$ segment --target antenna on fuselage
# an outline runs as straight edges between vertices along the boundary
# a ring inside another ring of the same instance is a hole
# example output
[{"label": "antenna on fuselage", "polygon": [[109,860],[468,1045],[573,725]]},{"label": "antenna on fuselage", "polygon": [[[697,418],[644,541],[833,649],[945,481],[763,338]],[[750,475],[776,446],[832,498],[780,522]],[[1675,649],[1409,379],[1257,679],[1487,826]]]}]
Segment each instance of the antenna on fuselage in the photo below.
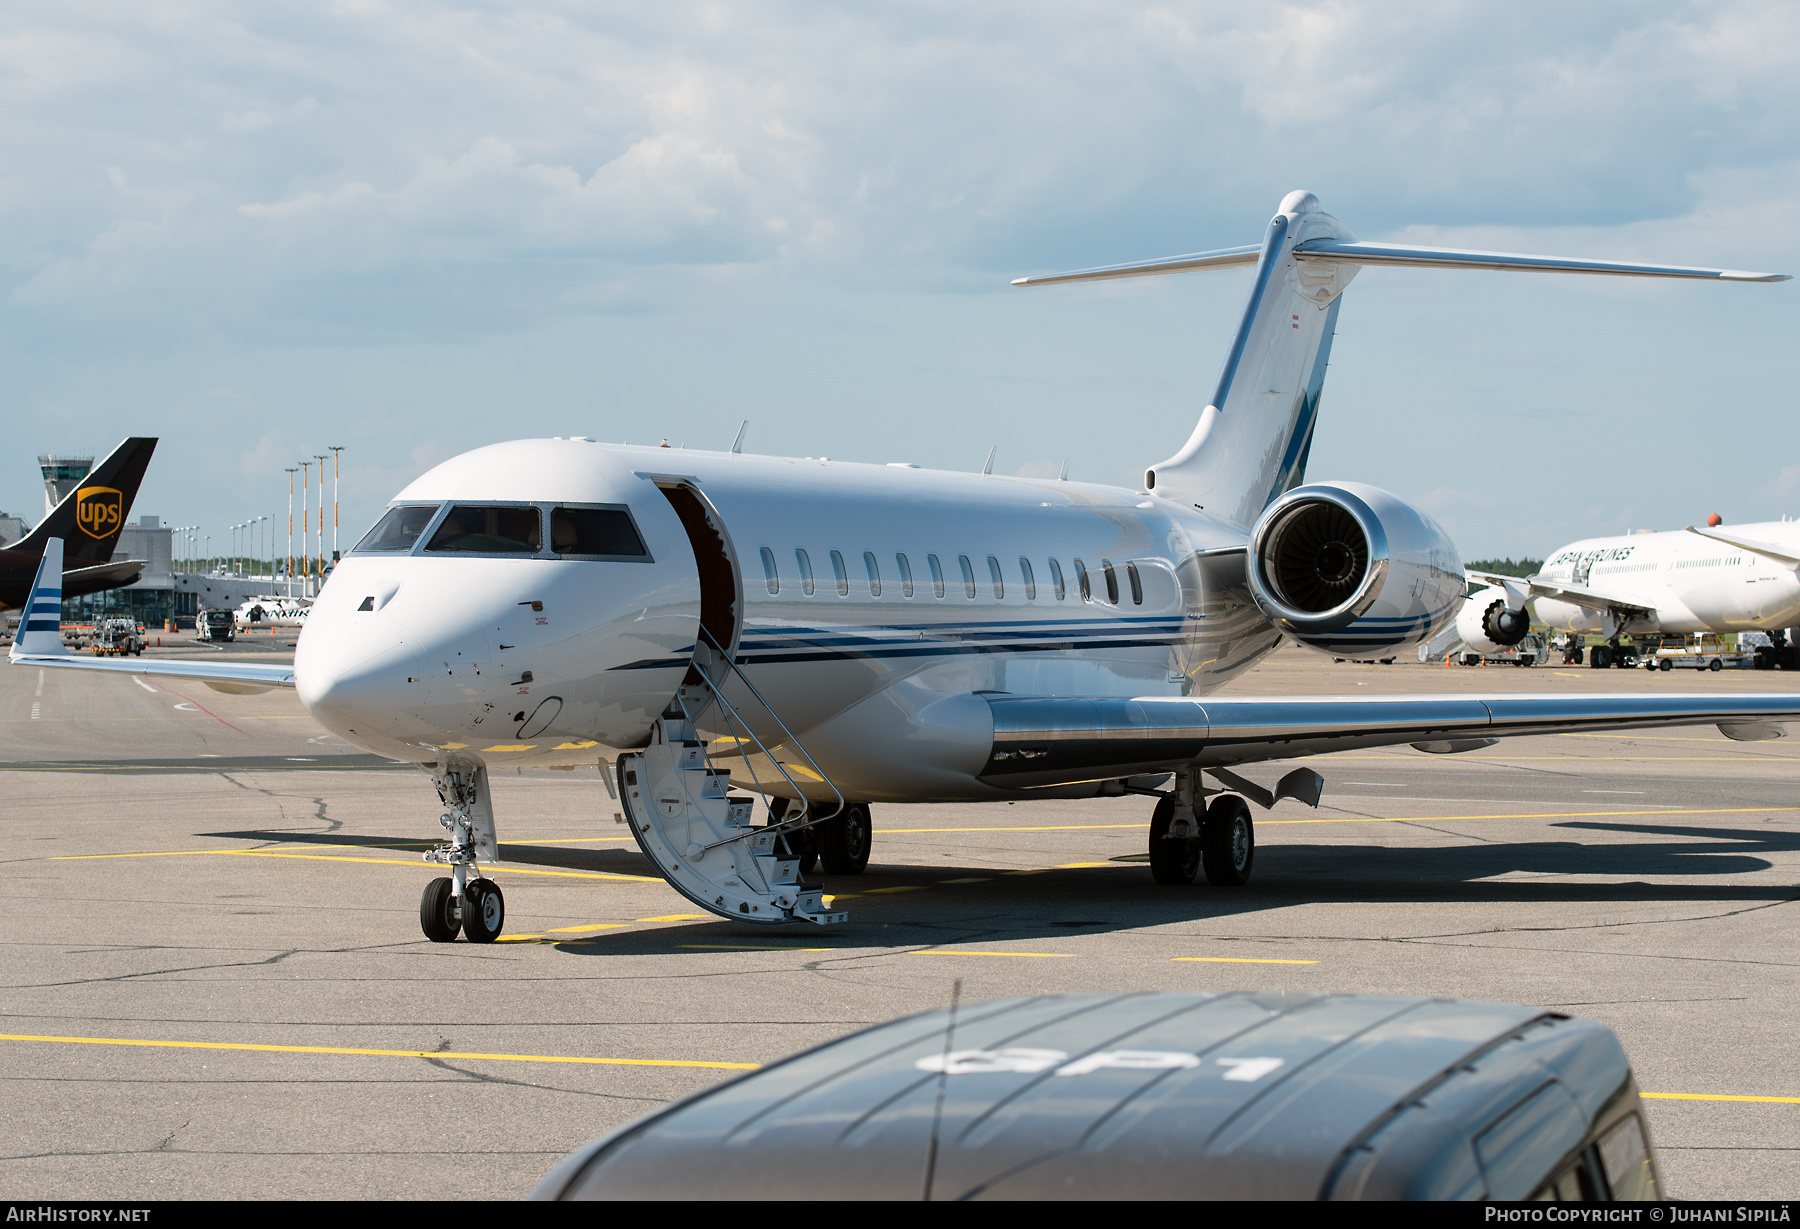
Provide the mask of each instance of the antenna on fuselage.
[{"label": "antenna on fuselage", "polygon": [[1068,461],[1065,459],[1062,463],[1061,472],[1059,476],[1059,481],[1066,481],[1068,474]]},{"label": "antenna on fuselage", "polygon": [[741,453],[744,440],[748,424],[748,419],[742,421],[730,448],[731,454],[737,454]]},{"label": "antenna on fuselage", "polygon": [[983,476],[990,475],[997,451],[997,443],[990,450],[982,471]]}]

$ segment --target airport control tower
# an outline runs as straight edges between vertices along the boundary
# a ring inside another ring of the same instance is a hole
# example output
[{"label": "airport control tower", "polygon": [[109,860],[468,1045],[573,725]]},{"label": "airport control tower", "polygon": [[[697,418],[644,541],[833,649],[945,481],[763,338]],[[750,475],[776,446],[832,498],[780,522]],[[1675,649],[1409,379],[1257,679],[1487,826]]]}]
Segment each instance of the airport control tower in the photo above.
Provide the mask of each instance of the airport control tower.
[{"label": "airport control tower", "polygon": [[91,472],[94,461],[93,456],[49,455],[40,454],[38,458],[45,485],[46,515]]}]

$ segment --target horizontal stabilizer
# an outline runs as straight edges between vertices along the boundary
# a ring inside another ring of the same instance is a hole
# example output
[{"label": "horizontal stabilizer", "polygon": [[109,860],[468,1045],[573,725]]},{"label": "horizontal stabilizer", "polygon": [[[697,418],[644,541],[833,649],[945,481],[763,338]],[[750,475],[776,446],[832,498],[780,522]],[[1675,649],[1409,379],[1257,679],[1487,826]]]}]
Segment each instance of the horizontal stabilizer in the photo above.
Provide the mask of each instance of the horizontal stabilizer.
[{"label": "horizontal stabilizer", "polygon": [[[1292,248],[1292,256],[1301,263],[1539,272],[1769,283],[1791,280],[1790,275],[1749,271],[1494,252],[1327,239],[1301,241]],[[1247,246],[1013,280],[1012,285],[1028,287],[1209,270],[1255,267],[1260,256],[1261,246]]]},{"label": "horizontal stabilizer", "polygon": [[1300,261],[1436,268],[1542,272],[1754,282],[1777,282],[1791,280],[1790,275],[1693,267],[1412,246],[1353,241],[1318,240],[1297,244],[1293,253]]},{"label": "horizontal stabilizer", "polygon": [[1158,275],[1183,272],[1255,267],[1260,257],[1263,245],[1257,244],[1134,263],[1100,267],[1045,276],[1017,278],[1011,284],[1017,286],[1038,286]]}]

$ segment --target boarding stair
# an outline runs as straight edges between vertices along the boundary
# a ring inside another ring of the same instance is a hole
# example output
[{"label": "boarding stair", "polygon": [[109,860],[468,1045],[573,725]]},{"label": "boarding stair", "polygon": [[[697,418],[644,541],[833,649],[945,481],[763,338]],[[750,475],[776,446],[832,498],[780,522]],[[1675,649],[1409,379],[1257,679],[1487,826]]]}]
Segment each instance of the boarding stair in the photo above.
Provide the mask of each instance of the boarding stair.
[{"label": "boarding stair", "polygon": [[[764,924],[803,922],[825,925],[847,921],[847,912],[828,909],[820,886],[802,882],[788,838],[799,831],[832,818],[844,805],[843,797],[727,654],[705,642],[696,647],[695,670],[653,727],[650,742],[642,751],[620,756],[615,767],[622,814],[638,844],[672,886],[701,907],[732,920]],[[734,672],[786,736],[781,743],[837,796],[838,808],[804,806],[805,795],[770,748],[725,696],[722,681]],[[731,731],[728,741],[751,774],[772,821],[761,827],[754,823],[755,797],[730,793],[730,770],[716,766],[696,725],[717,707],[712,723]],[[750,754],[764,755],[803,803],[790,819],[788,803],[755,777]]]}]

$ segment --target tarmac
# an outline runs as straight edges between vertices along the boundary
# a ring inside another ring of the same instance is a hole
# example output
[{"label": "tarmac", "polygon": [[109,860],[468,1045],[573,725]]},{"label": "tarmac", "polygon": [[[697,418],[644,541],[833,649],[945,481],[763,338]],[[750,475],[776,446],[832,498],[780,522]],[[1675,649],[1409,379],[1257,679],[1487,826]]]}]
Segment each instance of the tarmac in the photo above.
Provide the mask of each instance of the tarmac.
[{"label": "tarmac", "polygon": [[[0,872],[9,918],[0,959],[0,1199],[515,1198],[566,1152],[615,1125],[750,1068],[867,1025],[945,1004],[959,978],[964,1001],[1043,992],[1191,988],[1422,994],[1516,1001],[1597,1019],[1617,1030],[1635,1064],[1670,1194],[1695,1199],[1784,1199],[1800,1191],[1800,1050],[1793,1037],[1800,950],[1787,930],[1800,899],[1800,749],[1794,740],[1735,744],[1710,727],[1522,739],[1451,757],[1396,749],[1312,758],[1327,787],[1316,812],[1289,799],[1258,815],[1255,878],[1243,889],[1156,886],[1142,860],[1151,799],[875,807],[875,853],[866,875],[822,878],[851,914],[841,928],[753,928],[702,915],[654,876],[621,825],[594,769],[499,774],[495,780],[508,934],[494,946],[424,941],[416,914],[440,806],[421,773],[358,753],[311,721],[291,693],[227,696],[193,684],[0,666],[0,810],[10,839]],[[1794,673],[1355,666],[1284,648],[1226,693],[1800,691]],[[185,644],[151,653],[280,655],[283,638],[259,638],[218,649]],[[1267,785],[1289,765],[1244,770]]]}]

